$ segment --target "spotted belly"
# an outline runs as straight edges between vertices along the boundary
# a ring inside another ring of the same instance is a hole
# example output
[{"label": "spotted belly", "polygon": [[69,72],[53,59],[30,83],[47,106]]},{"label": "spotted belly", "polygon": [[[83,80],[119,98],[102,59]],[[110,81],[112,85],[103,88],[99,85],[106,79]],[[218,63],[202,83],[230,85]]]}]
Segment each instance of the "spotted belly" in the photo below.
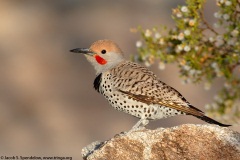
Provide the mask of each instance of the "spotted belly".
[{"label": "spotted belly", "polygon": [[109,102],[112,107],[119,111],[121,111],[129,114],[138,118],[143,119],[153,120],[165,118],[177,115],[183,114],[183,113],[177,110],[169,108],[170,107],[161,106],[157,104],[148,104],[135,100],[120,92],[116,91],[109,94],[108,92],[104,92],[104,96]]}]

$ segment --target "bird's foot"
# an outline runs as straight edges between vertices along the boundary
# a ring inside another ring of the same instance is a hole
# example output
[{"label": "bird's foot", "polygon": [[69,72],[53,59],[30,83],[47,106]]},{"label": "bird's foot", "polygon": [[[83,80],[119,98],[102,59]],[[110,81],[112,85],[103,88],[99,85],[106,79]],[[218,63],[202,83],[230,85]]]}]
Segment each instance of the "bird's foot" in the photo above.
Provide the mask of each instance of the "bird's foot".
[{"label": "bird's foot", "polygon": [[130,133],[134,131],[137,131],[145,129],[145,127],[149,122],[149,120],[145,119],[140,119],[132,128],[131,130],[126,133]]}]

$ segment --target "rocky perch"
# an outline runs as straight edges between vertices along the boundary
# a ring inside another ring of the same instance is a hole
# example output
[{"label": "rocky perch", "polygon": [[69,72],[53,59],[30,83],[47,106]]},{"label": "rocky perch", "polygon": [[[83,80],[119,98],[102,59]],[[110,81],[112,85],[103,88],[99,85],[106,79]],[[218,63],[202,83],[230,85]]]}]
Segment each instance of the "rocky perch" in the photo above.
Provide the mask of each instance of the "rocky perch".
[{"label": "rocky perch", "polygon": [[125,134],[116,135],[116,136],[104,142],[94,142],[86,147],[82,151],[82,156],[84,160],[159,160],[169,160],[184,159],[199,160],[197,159],[206,160],[240,160],[240,133],[233,131],[229,128],[225,128],[214,125],[200,125],[187,124],[171,128],[160,128],[153,130],[144,129]]}]

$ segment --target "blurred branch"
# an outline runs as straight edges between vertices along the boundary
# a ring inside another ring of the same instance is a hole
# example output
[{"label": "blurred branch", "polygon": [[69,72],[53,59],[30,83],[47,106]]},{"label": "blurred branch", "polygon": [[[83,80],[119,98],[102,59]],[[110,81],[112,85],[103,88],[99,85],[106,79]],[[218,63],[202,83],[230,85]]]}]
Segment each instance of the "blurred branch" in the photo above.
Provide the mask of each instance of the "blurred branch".
[{"label": "blurred branch", "polygon": [[203,7],[200,11],[199,14],[200,12],[200,17],[202,20],[204,25],[206,25],[207,29],[211,31],[217,35],[219,34],[209,25],[209,24],[206,20],[204,16],[204,5]]}]

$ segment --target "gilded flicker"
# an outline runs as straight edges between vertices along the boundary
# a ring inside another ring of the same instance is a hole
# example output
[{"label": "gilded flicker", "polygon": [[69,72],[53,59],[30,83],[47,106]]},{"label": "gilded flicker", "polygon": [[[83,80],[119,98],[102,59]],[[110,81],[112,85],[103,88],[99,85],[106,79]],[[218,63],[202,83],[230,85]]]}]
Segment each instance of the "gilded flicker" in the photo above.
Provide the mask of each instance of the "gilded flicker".
[{"label": "gilded flicker", "polygon": [[196,108],[189,103],[178,91],[159,80],[155,74],[147,68],[136,63],[131,62],[124,59],[123,53],[117,44],[110,40],[100,40],[95,42],[88,48],[78,48],[71,50],[71,52],[84,54],[89,62],[94,66],[97,75],[94,81],[94,88],[108,100],[112,107],[119,111],[127,113],[141,119],[132,127],[135,129],[143,127],[148,124],[149,120],[154,120],[179,115],[192,115],[206,122],[226,127],[231,125],[222,124],[204,115],[204,112]]}]

